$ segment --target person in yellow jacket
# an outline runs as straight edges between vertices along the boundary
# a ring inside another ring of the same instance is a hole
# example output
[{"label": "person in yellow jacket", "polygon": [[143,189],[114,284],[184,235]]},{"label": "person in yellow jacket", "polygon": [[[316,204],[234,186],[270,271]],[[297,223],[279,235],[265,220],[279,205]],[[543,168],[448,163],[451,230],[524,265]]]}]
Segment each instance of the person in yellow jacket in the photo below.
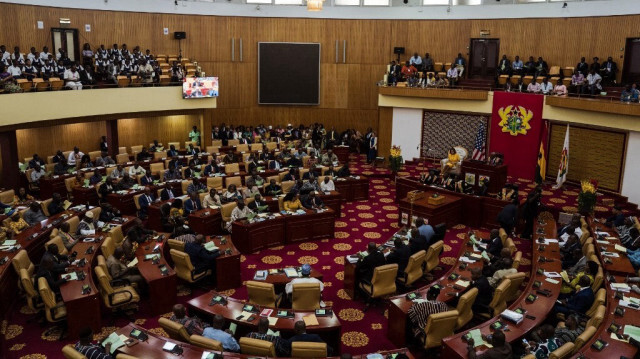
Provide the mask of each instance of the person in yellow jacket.
[{"label": "person in yellow jacket", "polygon": [[443,171],[443,178],[446,178],[453,167],[455,167],[460,161],[460,157],[456,150],[453,147],[449,149],[448,156],[448,161],[445,165]]},{"label": "person in yellow jacket", "polygon": [[298,193],[290,192],[284,197],[283,202],[283,206],[285,211],[296,211],[303,208]]}]

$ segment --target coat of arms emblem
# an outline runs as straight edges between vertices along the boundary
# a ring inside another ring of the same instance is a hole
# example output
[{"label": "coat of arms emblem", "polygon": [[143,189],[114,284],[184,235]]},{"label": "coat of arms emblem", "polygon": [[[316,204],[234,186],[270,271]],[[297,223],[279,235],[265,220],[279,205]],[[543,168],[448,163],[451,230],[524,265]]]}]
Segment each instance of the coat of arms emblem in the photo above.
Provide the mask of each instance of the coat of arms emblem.
[{"label": "coat of arms emblem", "polygon": [[497,111],[501,119],[498,125],[502,128],[502,132],[507,132],[514,136],[521,134],[526,136],[527,131],[531,129],[529,122],[533,116],[533,112],[521,106],[508,106],[505,108],[501,108]]}]

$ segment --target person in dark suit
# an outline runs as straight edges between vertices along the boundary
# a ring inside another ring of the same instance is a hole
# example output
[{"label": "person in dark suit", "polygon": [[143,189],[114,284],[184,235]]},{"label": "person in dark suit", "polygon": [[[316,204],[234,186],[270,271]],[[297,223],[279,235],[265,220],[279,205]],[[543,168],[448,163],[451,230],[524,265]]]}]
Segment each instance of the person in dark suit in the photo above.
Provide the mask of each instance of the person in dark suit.
[{"label": "person in dark suit", "polygon": [[145,176],[141,178],[140,183],[144,186],[148,186],[152,185],[154,180],[150,170],[146,170],[145,172]]},{"label": "person in dark suit", "polygon": [[155,199],[149,187],[145,187],[144,192],[145,193],[138,198],[138,203],[140,207],[139,213],[139,217],[142,218],[146,218],[147,216],[148,208],[149,206]]},{"label": "person in dark suit", "polygon": [[575,70],[582,74],[586,77],[588,75],[589,71],[589,65],[586,61],[585,57],[582,57],[580,63],[577,64]]},{"label": "person in dark suit", "polygon": [[523,238],[531,239],[533,232],[533,227],[535,219],[539,211],[541,204],[542,188],[539,184],[534,190],[529,193],[525,202],[523,206],[523,211],[522,211],[525,222],[525,227],[521,236]]},{"label": "person in dark suit", "polygon": [[279,159],[276,158],[269,162],[269,169],[279,171],[283,166]]},{"label": "person in dark suit", "polygon": [[499,230],[497,229],[492,229],[490,233],[490,236],[486,251],[491,257],[494,257],[499,256],[503,248],[503,244],[501,239],[499,235]]},{"label": "person in dark suit", "polygon": [[612,227],[619,227],[623,225],[624,225],[624,214],[622,213],[622,209],[619,205],[615,205],[613,208],[612,212],[612,216],[608,217],[605,222],[604,225],[611,228]]},{"label": "person in dark suit", "polygon": [[189,195],[189,199],[187,199],[184,203],[184,210],[185,214],[189,214],[191,213],[202,209],[202,205],[197,192],[190,192]]},{"label": "person in dark suit", "polygon": [[318,209],[325,208],[325,206],[321,198],[316,195],[316,191],[310,191],[304,198],[302,201],[302,204],[305,208],[310,209]]},{"label": "person in dark suit", "polygon": [[409,247],[411,255],[416,253],[421,250],[428,250],[428,242],[426,237],[420,234],[418,228],[413,228],[411,231],[411,236],[409,240]]},{"label": "person in dark suit", "polygon": [[[298,342],[309,342],[324,343],[324,340],[317,334],[312,334],[306,333],[306,326],[303,320],[299,320],[294,325],[295,335],[289,339],[289,343]],[[327,354],[332,356],[332,349],[327,345]]]},{"label": "person in dark suit", "polygon": [[394,239],[394,248],[389,254],[386,259],[386,264],[398,264],[398,268],[397,277],[403,277],[405,269],[408,263],[410,257],[412,253],[410,247],[404,244],[403,239],[398,237]]},{"label": "person in dark suit", "polygon": [[[55,269],[56,265],[52,257],[47,256],[43,256],[37,271],[34,280],[34,284],[37,291],[38,289],[38,282],[39,278],[44,277],[47,281],[50,288],[54,293],[60,293],[59,286],[67,281],[64,276],[60,277],[59,276],[60,273],[55,273]],[[53,246],[57,247],[54,243]]]},{"label": "person in dark suit", "polygon": [[[269,211],[267,203],[265,201],[259,193],[257,193],[254,198],[254,199],[255,200],[248,204],[249,209],[250,209],[255,213],[268,213]],[[266,207],[267,208],[261,210],[261,206],[262,208]]]},{"label": "person in dark suit", "polygon": [[492,313],[492,309],[488,306],[492,299],[494,290],[487,278],[482,273],[482,268],[478,267],[471,268],[471,283],[463,293],[458,293],[457,296],[461,295],[473,288],[478,288],[478,294],[471,309],[475,312],[483,313],[487,313],[490,315],[496,315],[499,313]]},{"label": "person in dark suit", "polygon": [[381,266],[385,264],[385,260],[384,256],[377,248],[375,242],[369,242],[367,249],[368,255],[359,261],[356,266],[357,273],[358,273],[361,280],[371,281],[375,267]]},{"label": "person in dark suit", "polygon": [[52,263],[48,270],[55,277],[65,273],[65,270],[70,264],[68,256],[59,254],[59,250],[56,244],[51,244],[47,246],[47,250],[43,255],[40,265],[41,267],[45,262],[50,260]]},{"label": "person in dark suit", "polygon": [[204,241],[204,235],[196,235],[194,242],[186,242],[184,251],[189,257],[194,267],[195,273],[200,273],[209,270],[215,271],[216,264],[215,259],[220,256],[219,250],[209,251],[205,249],[203,245]]},{"label": "person in dark suit", "polygon": [[220,171],[219,167],[215,161],[216,160],[212,160],[210,163],[205,166],[204,171],[204,176],[209,176],[218,173],[220,173]]},{"label": "person in dark suit", "polygon": [[166,183],[163,190],[160,193],[160,198],[163,202],[164,201],[175,198],[175,194],[173,190],[171,185],[168,183]]},{"label": "person in dark suit", "polygon": [[106,202],[107,200],[107,195],[114,192],[115,191],[115,187],[113,183],[113,178],[109,177],[107,177],[106,181],[99,188],[99,193],[101,197],[101,201]]},{"label": "person in dark suit", "polygon": [[265,195],[270,196],[274,196],[278,195],[282,193],[282,189],[281,186],[277,184],[275,179],[271,179],[269,184],[264,190]]},{"label": "person in dark suit", "polygon": [[587,310],[591,307],[595,299],[594,293],[591,287],[591,279],[586,275],[581,277],[578,283],[580,289],[572,296],[566,299],[557,301],[552,310],[556,313],[568,314],[574,312],[585,314]]},{"label": "person in dark suit", "polygon": [[283,177],[282,181],[295,181],[298,177],[298,173],[297,168],[293,168]]},{"label": "person in dark suit", "polygon": [[63,201],[61,196],[59,193],[55,192],[52,196],[52,200],[47,207],[50,216],[52,216],[62,212],[65,211],[64,206],[64,201]]},{"label": "person in dark suit", "polygon": [[179,155],[178,151],[176,150],[175,145],[170,145],[170,147],[168,151],[167,152],[167,157],[175,157]]},{"label": "person in dark suit", "polygon": [[517,221],[518,203],[517,199],[513,199],[511,203],[505,206],[497,216],[497,220],[500,225],[500,227],[504,229],[508,234],[512,233]]}]

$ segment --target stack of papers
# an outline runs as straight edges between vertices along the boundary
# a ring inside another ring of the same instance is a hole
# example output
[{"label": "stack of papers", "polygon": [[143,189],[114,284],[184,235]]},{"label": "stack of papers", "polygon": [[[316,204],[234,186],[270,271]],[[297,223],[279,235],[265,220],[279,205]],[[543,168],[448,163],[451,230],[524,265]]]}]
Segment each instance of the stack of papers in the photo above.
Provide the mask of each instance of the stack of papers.
[{"label": "stack of papers", "polygon": [[610,257],[617,258],[619,258],[620,257],[618,253],[612,252],[611,252],[604,251],[600,253],[604,256]]},{"label": "stack of papers", "polygon": [[460,256],[460,261],[466,263],[475,263],[475,260],[462,256],[461,258]]},{"label": "stack of papers", "polygon": [[505,319],[514,323],[519,324],[524,318],[523,314],[520,314],[510,310],[507,309],[502,312],[501,317],[505,318]]},{"label": "stack of papers", "polygon": [[202,354],[201,359],[214,359],[215,357],[215,353],[209,352],[208,351],[204,351]]},{"label": "stack of papers", "polygon": [[457,285],[465,288],[469,286],[470,285],[470,281],[459,280],[455,282],[455,285]]},{"label": "stack of papers", "polygon": [[546,277],[551,278],[560,278],[562,277],[559,273],[555,272],[546,272],[545,270],[544,274]]},{"label": "stack of papers", "polygon": [[170,342],[166,342],[163,347],[162,349],[165,351],[171,352],[175,348],[177,344]]},{"label": "stack of papers", "polygon": [[290,278],[299,277],[299,275],[296,269],[294,268],[285,268],[284,271],[285,275]]},{"label": "stack of papers", "polygon": [[62,277],[69,281],[74,280],[78,280],[78,277],[76,272],[72,272],[70,273],[69,273],[62,275]]},{"label": "stack of papers", "polygon": [[616,244],[615,243],[615,247],[614,245],[615,250],[626,253],[627,252],[627,248],[623,246]]},{"label": "stack of papers", "polygon": [[305,323],[306,326],[315,326],[319,325],[319,323],[315,314],[311,314],[306,316],[305,316],[302,318]]},{"label": "stack of papers", "polygon": [[631,325],[625,325],[623,330],[623,334],[628,335],[632,338],[636,340],[640,341],[640,327],[638,327]]},{"label": "stack of papers", "polygon": [[204,248],[209,251],[213,251],[219,249],[215,244],[215,243],[211,241],[206,243],[205,242]]},{"label": "stack of papers", "polygon": [[607,232],[595,231],[597,232],[595,232],[597,236],[602,236],[609,237],[609,233]]},{"label": "stack of papers", "polygon": [[357,255],[353,256],[349,255],[351,256],[347,256],[347,259],[349,263],[354,264],[358,262],[359,258]]},{"label": "stack of papers", "polygon": [[132,260],[132,261],[127,264],[127,267],[133,267],[137,265],[138,264],[138,260],[137,257]]},{"label": "stack of papers", "polygon": [[266,270],[257,270],[255,274],[253,279],[256,280],[266,280],[268,274]]},{"label": "stack of papers", "polygon": [[623,292],[628,293],[630,292],[630,288],[628,284],[626,283],[610,283],[610,285],[611,289],[615,291],[619,291]]},{"label": "stack of papers", "polygon": [[474,348],[477,347],[482,346],[487,344],[482,337],[482,335],[479,329],[476,329],[469,331],[470,338],[474,340]]}]

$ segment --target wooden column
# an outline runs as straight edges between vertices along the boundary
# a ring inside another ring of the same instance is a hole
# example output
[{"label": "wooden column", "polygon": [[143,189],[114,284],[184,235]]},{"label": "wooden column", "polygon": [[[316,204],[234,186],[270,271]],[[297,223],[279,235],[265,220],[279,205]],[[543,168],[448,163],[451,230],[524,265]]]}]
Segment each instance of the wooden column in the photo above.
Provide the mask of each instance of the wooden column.
[{"label": "wooden column", "polygon": [[387,157],[389,156],[390,151],[392,136],[393,114],[393,108],[389,107],[379,107],[378,129],[377,133],[378,137],[378,156]]},{"label": "wooden column", "polygon": [[114,160],[119,152],[118,129],[118,124],[117,126],[118,120],[115,119],[111,120],[106,120],[106,134],[108,146],[110,150],[109,154]]},{"label": "wooden column", "polygon": [[8,189],[12,189],[17,190],[19,186],[20,182],[19,161],[18,156],[16,132],[15,130],[12,131],[0,132],[0,152],[2,160],[2,177],[1,175],[2,186]]},{"label": "wooden column", "polygon": [[212,142],[211,137],[211,130],[212,126],[211,125],[212,111],[202,110],[199,116],[200,118],[201,145],[201,150],[204,151],[206,150],[206,146],[210,146]]}]

